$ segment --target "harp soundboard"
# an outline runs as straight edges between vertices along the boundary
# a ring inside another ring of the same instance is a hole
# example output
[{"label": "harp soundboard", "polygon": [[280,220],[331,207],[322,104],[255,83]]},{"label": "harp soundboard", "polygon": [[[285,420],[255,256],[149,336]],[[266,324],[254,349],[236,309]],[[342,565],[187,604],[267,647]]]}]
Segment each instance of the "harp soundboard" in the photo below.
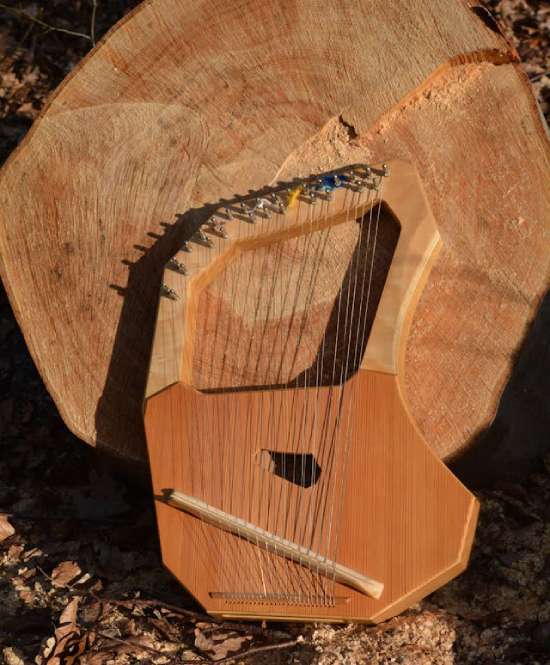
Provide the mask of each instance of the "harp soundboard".
[{"label": "harp soundboard", "polygon": [[213,205],[207,222],[196,228],[165,268],[147,387],[145,421],[164,563],[210,613],[226,617],[337,621],[379,621],[398,613],[462,571],[468,560],[477,517],[478,503],[429,449],[410,418],[402,387],[403,351],[411,315],[441,241],[417,172],[410,164],[395,161],[381,166],[357,164],[267,188],[249,197]]}]

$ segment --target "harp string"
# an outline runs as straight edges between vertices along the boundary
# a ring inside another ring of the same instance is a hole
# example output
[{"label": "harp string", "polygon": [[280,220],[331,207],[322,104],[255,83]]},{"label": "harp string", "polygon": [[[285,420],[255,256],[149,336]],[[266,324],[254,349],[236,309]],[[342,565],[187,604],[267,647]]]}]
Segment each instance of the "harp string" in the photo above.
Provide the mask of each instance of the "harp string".
[{"label": "harp string", "polygon": [[[257,546],[251,554],[258,570],[265,594],[267,585],[272,575],[271,569],[264,553],[257,540]],[[244,512],[246,504],[246,477],[250,478],[250,473],[254,478],[254,470],[252,466],[254,457],[253,444],[253,436],[246,439],[251,441],[249,450],[245,450],[245,460],[243,460],[243,478],[241,484],[243,491],[238,493],[242,497],[240,510]],[[253,336],[251,334],[245,360],[242,364],[242,368],[240,385],[246,383],[249,370],[249,363],[252,359]],[[268,284],[263,279],[260,286],[259,298],[257,297],[252,330],[255,330],[261,303],[264,299],[263,294],[264,285],[267,289]],[[238,415],[233,408],[233,431],[227,441],[231,442],[236,436],[240,413]],[[269,263],[269,254],[264,251],[260,275],[264,274]],[[252,252],[252,265],[249,273],[254,274],[254,264],[257,252]],[[252,376],[252,383],[256,383],[257,364]],[[233,477],[237,476],[236,462],[233,462]],[[251,505],[253,498],[253,489],[251,489],[248,503]],[[237,400],[238,409],[242,408],[242,402]],[[267,324],[267,317],[264,321],[264,335]],[[250,403],[244,411],[250,413]],[[272,277],[272,287],[276,276],[276,272]],[[231,494],[234,494],[234,483],[232,483]],[[238,361],[239,356],[238,351],[235,355]],[[238,349],[240,342],[241,334],[239,334]],[[245,474],[248,467],[249,475]],[[243,287],[241,283],[240,287],[242,292]]]},{"label": "harp string", "polygon": [[[322,523],[318,525],[318,530],[311,516],[316,512],[316,506],[320,504],[326,496],[330,487],[331,469],[335,451],[333,446],[329,446],[328,453],[328,459],[325,459],[325,446],[327,430],[324,428],[325,436],[319,439],[315,436],[318,410],[320,396],[318,379],[315,395],[315,410],[312,425],[312,438],[317,456],[321,461],[325,470],[324,475],[324,482],[314,489],[309,496],[305,510],[306,516],[303,528],[303,532],[300,537],[301,542],[307,543],[309,550],[313,551],[317,531],[322,537],[323,527]],[[343,230],[347,230],[350,211],[354,203],[353,196],[347,197],[348,193],[346,189],[346,200],[350,198],[346,207],[346,222]],[[320,574],[318,565],[316,571],[317,582],[321,587],[326,603],[326,586],[323,578]],[[330,403],[326,401],[324,424],[330,417]],[[321,547],[322,539],[319,538],[317,554],[321,554]],[[321,376],[324,370],[323,350],[321,352],[322,357]],[[340,301],[339,308],[341,310],[341,298],[342,294],[340,289],[339,296]],[[301,438],[308,440],[304,432]],[[323,349],[326,335],[323,336]],[[329,390],[333,389],[332,382]]]},{"label": "harp string", "polygon": [[[305,433],[305,426],[308,421],[307,414],[309,407],[309,394],[306,392],[305,398],[302,402],[305,413],[302,417],[302,429],[294,427],[297,431],[297,439],[302,442],[304,448],[308,441],[308,438]],[[300,502],[296,505],[295,515],[294,532],[294,537],[296,538],[298,522],[302,512]],[[314,497],[322,493],[322,484],[321,487],[314,487],[311,491],[309,499],[308,513],[311,507],[311,503],[314,499]],[[308,520],[306,515],[303,526],[303,531],[300,538],[297,539],[301,542],[308,542],[307,529]],[[318,266],[316,270],[312,275],[309,301],[313,293],[313,289],[317,284]],[[310,303],[307,301],[302,324],[302,333],[307,323],[307,317]],[[305,375],[303,386],[305,391],[308,386],[308,380],[310,370]],[[310,533],[309,540],[309,548],[312,549],[314,533]],[[315,446],[314,450],[319,456],[319,449],[316,440],[312,438]],[[322,262],[325,253],[319,255],[318,262]],[[301,343],[301,334],[298,339],[297,347],[299,348]],[[316,419],[316,415],[314,415],[314,422],[313,427],[315,427]],[[302,465],[302,475],[305,471],[305,467]],[[295,414],[297,409],[290,408]],[[327,233],[327,240],[330,232],[330,229]],[[323,375],[323,370],[318,369]],[[295,398],[296,391],[292,394]],[[319,405],[315,403],[315,408]],[[287,515],[291,512],[287,510]],[[301,498],[301,492],[298,496]],[[351,203],[350,201],[348,208]],[[323,362],[324,365],[324,357]]]},{"label": "harp string", "polygon": [[[307,267],[309,270],[309,287],[305,290],[306,296],[306,304],[301,303],[302,311],[302,320],[300,326],[300,333],[296,343],[294,357],[291,366],[289,377],[293,375],[295,364],[300,346],[301,336],[306,324],[305,320],[308,314],[308,302],[310,298],[310,293],[315,284],[316,262],[323,239],[323,234],[318,234],[317,243],[313,232],[313,212],[312,207],[308,206],[309,233],[303,237],[307,237],[307,248],[302,254],[300,274],[296,282],[293,310],[294,315],[300,295],[304,293],[303,282]],[[275,428],[271,426],[275,398],[281,401],[279,391],[272,390],[270,394],[270,416],[268,420],[268,440],[273,440]],[[274,494],[276,479],[271,473],[268,479],[271,486],[268,495],[268,503],[267,520],[269,524],[271,519],[271,507],[275,502]],[[274,514],[275,525],[278,525],[279,510]],[[277,447],[275,442],[269,446],[273,449]],[[277,479],[280,488],[283,483]],[[283,450],[283,459],[287,454]],[[284,463],[286,469],[286,458]]]},{"label": "harp string", "polygon": [[[276,513],[276,524],[282,521],[280,532],[281,536],[287,535],[287,524],[291,506],[296,489],[293,484],[279,481],[279,494],[276,501],[277,505],[274,509]],[[293,329],[300,293],[304,291],[303,282],[306,265],[311,263],[309,256],[312,240],[309,241],[308,249],[302,253],[302,263],[299,276],[295,281],[295,296],[291,314],[287,327],[287,334],[281,349],[288,347],[288,341]],[[278,408],[278,422],[274,423],[275,408],[271,408],[269,423],[274,425],[269,428],[275,442],[280,441],[282,410]],[[331,229],[327,229],[324,234],[320,232],[316,249],[317,259],[316,263],[320,262],[327,244]],[[275,383],[280,384],[284,382],[282,374],[285,357],[281,354]],[[310,278],[310,290],[315,287],[316,280],[315,276],[319,269],[315,266],[311,269]],[[287,467],[286,456],[287,445],[283,450],[282,461],[283,477],[286,477],[285,473]],[[287,375],[290,379],[294,372],[294,368],[297,357],[296,352]],[[292,274],[292,264],[289,269],[288,282],[290,282]],[[302,320],[300,328],[303,329],[306,321]],[[291,430],[289,424],[288,439],[290,440]],[[303,310],[303,314],[307,313],[307,306]],[[287,561],[286,566],[291,566]],[[291,406],[290,412],[294,411]],[[280,509],[283,503],[284,508]],[[272,444],[272,448],[277,447]]]},{"label": "harp string", "polygon": [[[357,282],[361,260],[362,243],[365,224],[361,222],[360,235],[356,251],[354,253],[350,267],[346,298],[346,314],[344,328],[343,341],[346,352],[346,363],[340,362],[340,376],[338,382],[333,376],[333,383],[337,383],[339,390],[339,397],[337,401],[336,416],[334,424],[333,436],[335,440],[339,440],[339,447],[342,447],[340,427],[346,387],[344,381],[347,376],[349,369],[347,361],[353,332],[353,316],[355,304]],[[339,463],[335,465],[335,476],[332,489],[332,501],[329,513],[329,525],[327,530],[329,543],[333,537],[334,556],[337,556],[338,544],[338,529],[333,529],[335,513],[336,493],[338,482],[338,474],[342,480],[344,476],[342,451],[339,450]],[[335,580],[333,571],[332,587],[335,594]],[[367,239],[367,252],[368,246],[369,235]],[[370,236],[370,222],[369,224],[369,234]]]},{"label": "harp string", "polygon": [[[234,458],[231,454],[231,446],[234,410],[230,410],[228,419],[225,407],[228,398],[224,394],[221,399],[216,400],[219,413],[219,421],[221,425],[221,435],[216,442],[220,457],[220,467],[222,474],[221,486],[222,490],[220,501],[221,507],[231,513],[235,510],[234,503],[234,485],[235,463]],[[224,551],[233,558],[227,566],[221,565],[220,568],[228,568],[236,578],[240,578],[240,588],[246,590],[246,578],[251,576],[256,566],[260,576],[264,581],[264,571],[261,559],[255,557],[251,549],[244,546],[241,539],[227,538],[231,546]],[[237,330],[233,330],[234,316],[229,316],[229,329],[225,329],[226,335],[221,374],[219,380],[219,386],[230,385],[235,372],[235,363],[238,363],[240,342],[242,336],[243,318],[240,319]],[[230,302],[230,310],[234,312],[234,306],[242,285],[241,275],[243,267],[243,262],[238,260],[236,272],[233,266],[223,272],[229,272],[231,277]],[[218,322],[223,314],[224,290],[218,298]],[[241,240],[249,222],[243,221],[238,227],[238,233],[237,242]],[[234,339],[237,339],[237,346],[234,350]],[[228,370],[228,377],[225,381],[226,367]],[[255,261],[257,256],[253,255],[251,260]],[[224,508],[223,502],[224,498],[227,503]]]},{"label": "harp string", "polygon": [[[205,427],[204,414],[199,410],[193,408],[191,422],[191,436],[188,437],[191,452],[195,446],[201,446],[197,454],[191,453],[188,463],[192,492],[199,492],[209,503],[212,499],[209,495],[209,488],[211,486],[202,470],[196,469],[196,465],[193,464],[193,460],[199,459],[204,455],[211,456],[213,449],[212,437],[208,433]],[[203,522],[199,526],[204,542],[208,542],[207,534],[209,529]],[[208,300],[204,326],[212,318],[210,314],[211,306],[210,300]],[[183,457],[181,462],[182,466],[181,472],[183,477],[186,470],[182,467],[185,463]],[[201,551],[201,556],[208,557],[208,550]],[[227,281],[227,275],[224,274],[223,279]],[[229,571],[224,571],[227,576]],[[217,336],[217,324],[215,335]],[[217,534],[213,536],[216,538]]]},{"label": "harp string", "polygon": [[[193,409],[193,427],[196,427],[196,436],[190,436],[191,441],[196,440],[201,446],[201,455],[193,457],[198,460],[203,456],[213,461],[217,458],[222,469],[224,467],[223,448],[216,444],[214,428],[214,423],[217,423],[219,442],[222,435],[221,416],[219,404],[216,403],[214,407],[215,411],[212,418],[213,424],[211,428],[209,416],[202,410]],[[201,494],[207,502],[216,505],[224,495],[223,476],[219,487],[213,481],[213,477],[206,478],[205,466],[196,471],[192,467],[190,475],[193,480],[197,472],[200,479]],[[221,317],[218,310],[217,315],[211,315],[209,311],[213,310],[213,298],[207,298],[207,310],[203,325],[203,338],[207,339],[209,334],[208,325],[211,321],[215,321],[214,337],[212,345],[213,349],[217,348]],[[221,565],[217,567],[219,583],[231,584],[235,584],[235,578],[231,578],[237,568],[237,579],[241,578],[238,584],[242,584],[242,569],[235,566]],[[224,557],[229,559],[237,561],[239,544],[232,538],[226,545]],[[206,380],[206,387],[210,384],[214,376],[215,366],[214,359],[216,354],[210,354],[209,374]],[[225,369],[225,360],[229,336],[225,337],[225,346],[222,356],[222,376]],[[225,291],[229,275],[224,270],[223,279],[223,290]],[[207,527],[201,524],[205,542],[209,542],[205,532]],[[218,248],[221,252],[222,238],[217,238]],[[213,493],[216,488],[219,492],[219,498]],[[205,364],[201,363],[201,371]],[[210,469],[214,468],[213,464]]]},{"label": "harp string", "polygon": [[[323,430],[317,436],[317,427],[320,387],[323,375],[326,343],[326,334],[323,334],[321,344],[321,361],[316,363],[314,410],[309,439],[311,443],[311,449],[319,463],[326,469],[323,441]],[[305,511],[303,534],[300,541],[307,545],[311,553],[313,548],[315,535],[314,530],[315,526],[310,518],[312,504],[316,504],[323,495],[324,483],[317,485],[316,467],[313,463],[312,468],[311,488]],[[316,587],[320,590],[315,595],[323,598],[326,604],[326,592],[324,578],[320,574],[318,565],[315,574]],[[305,449],[308,439],[304,430],[302,437]],[[330,215],[331,202],[329,198],[326,214]],[[305,474],[305,465],[302,460],[302,474]],[[306,378],[309,374],[311,369],[309,366],[306,371]],[[302,507],[298,505],[298,513],[302,513]],[[325,423],[328,412],[325,407]],[[348,193],[346,189],[345,196],[346,202]],[[311,530],[308,538],[308,525]],[[324,253],[320,260],[324,262]],[[333,230],[329,228],[329,233]]]},{"label": "harp string", "polygon": [[[262,516],[270,529],[272,498],[276,477],[262,466],[260,470],[258,512],[261,524]],[[270,391],[262,392],[258,420],[257,431],[267,448],[272,450],[270,425],[275,396],[274,388]],[[287,576],[287,583],[291,583],[292,577],[289,572],[289,564],[277,556],[273,557],[272,554],[278,555],[278,551],[276,546],[272,548],[265,546],[274,571],[278,567],[283,568],[280,577]],[[268,352],[263,375],[259,380],[262,385],[273,384],[273,379],[270,375],[271,365],[269,360],[273,355]],[[266,318],[269,319],[272,304],[274,303],[280,281],[277,270],[274,279],[272,297]],[[302,253],[302,265],[304,265],[311,249],[311,238],[304,238],[304,249]],[[279,243],[277,247],[281,261],[279,265],[285,267],[282,258],[284,254],[284,243]],[[279,324],[276,332],[275,339],[272,345],[276,344],[277,334],[282,324],[281,312],[278,317]],[[264,409],[268,412],[265,435],[261,427],[265,420]],[[282,587],[280,578],[274,582],[273,590],[277,590]],[[263,357],[263,343],[258,355]],[[302,210],[300,206],[298,212],[299,217]],[[298,293],[298,283],[295,291]],[[276,525],[271,530],[276,531]],[[261,510],[265,511],[265,518]]]},{"label": "harp string", "polygon": [[[350,365],[355,368],[366,337],[380,207],[377,211],[374,239],[371,246],[373,207],[368,208],[369,222],[361,221],[358,240],[349,265],[347,282],[339,289],[331,377],[324,395],[321,389],[326,382],[326,357],[327,333],[323,334],[314,367],[308,365],[298,378],[292,380],[310,321],[332,227],[314,231],[313,206],[308,204],[305,210],[310,229],[292,242],[294,253],[291,258],[284,240],[274,250],[251,251],[248,262],[239,259],[236,266],[222,271],[222,297],[208,298],[204,336],[210,340],[209,376],[205,387],[255,384],[271,388],[259,393],[260,400],[235,400],[236,406],[231,407],[230,392],[215,400],[215,417],[205,409],[193,414],[193,428],[202,435],[191,439],[205,441],[208,460],[219,462],[220,482],[216,488],[204,465],[197,480],[192,472],[192,492],[201,495],[230,514],[240,515],[281,535],[296,541],[327,559],[332,549],[337,551],[339,531],[334,525],[335,517],[341,512],[350,439],[352,435],[351,403],[347,403],[347,432],[344,437],[343,406]],[[238,546],[238,539],[229,538],[223,555],[228,565],[218,566],[230,589],[238,577],[243,593],[259,576],[265,597],[271,590],[302,598],[312,578],[300,576],[301,567],[279,556],[276,545]],[[244,266],[254,275],[258,269],[257,263],[262,263],[251,329],[255,333],[259,317],[263,321],[262,334],[245,336],[243,315],[236,326],[230,313],[240,311],[236,304],[242,289],[248,288],[248,274],[241,275]],[[286,440],[280,463],[284,478],[290,465],[286,457],[301,454],[301,486],[280,479],[256,462],[255,448],[281,449],[277,443]],[[344,201],[346,229],[364,195],[346,187]],[[230,447],[242,431],[249,448],[243,460],[235,460]],[[290,416],[282,411],[289,403],[281,398],[279,388],[286,377],[294,386]],[[306,453],[312,453],[320,464],[322,475],[317,483],[315,464],[307,471],[311,476],[311,486],[305,490]],[[327,580],[316,565],[314,586],[320,587],[327,603]],[[218,341],[221,335],[224,347],[218,377]],[[330,201],[321,200],[322,217],[330,214]],[[247,221],[238,226],[237,240],[241,240]],[[296,398],[302,389],[301,410],[296,407]],[[298,221],[302,215],[301,202],[298,198]],[[368,202],[375,190],[366,188]],[[206,323],[214,320],[214,334]],[[345,361],[340,359],[340,345],[344,350]],[[289,297],[294,301],[287,317]],[[298,271],[295,262],[297,252],[300,257]],[[370,257],[370,268],[362,266]],[[367,238],[363,257],[364,233]],[[333,571],[332,590],[336,586]],[[363,313],[365,289],[367,294]]]},{"label": "harp string", "polygon": [[[266,469],[262,468],[262,481],[263,488],[260,493],[260,497],[266,497],[266,524],[270,526],[271,530],[277,532],[277,514],[274,515],[275,523],[271,528],[272,513],[272,505],[275,501],[276,477]],[[261,423],[265,420],[263,412],[264,403],[267,401],[267,421],[265,435],[265,439],[268,449],[275,449],[274,441],[272,443],[272,418],[274,410],[274,402],[277,397],[275,393],[275,387],[272,390],[262,395],[262,406]],[[273,379],[270,375],[270,361],[266,363],[264,382],[273,383]],[[311,241],[303,254],[302,261],[304,265],[307,261],[306,257],[311,249]],[[281,567],[288,579],[289,572],[288,566],[283,564]],[[273,298],[275,302],[278,291],[276,287],[273,292]],[[279,252],[283,253],[284,243],[278,245]],[[279,565],[283,562],[275,557],[274,562]],[[277,545],[273,549],[274,555],[278,554]],[[283,312],[279,312],[279,322],[281,322]],[[270,359],[273,355],[268,353],[267,358]],[[274,286],[278,286],[279,282],[277,279]],[[280,582],[277,586],[281,587]]]},{"label": "harp string", "polygon": [[[245,420],[246,424],[244,430],[246,433],[245,440],[250,442],[247,446],[245,465],[245,479],[243,479],[243,488],[247,487],[246,478],[249,479],[249,490],[248,501],[246,498],[246,492],[243,493],[243,514],[248,513],[248,521],[253,522],[252,510],[254,499],[255,469],[253,465],[257,453],[254,449],[255,440],[251,433],[252,418],[250,403],[245,411]],[[241,385],[245,383],[246,369],[249,362],[253,356],[253,344],[254,336],[250,335],[246,357],[241,379]],[[251,329],[255,331],[262,297],[262,291],[260,291],[260,297],[256,299],[254,321]],[[260,274],[264,273],[270,255],[268,251],[263,250],[263,266]],[[256,370],[251,379],[253,384],[259,384],[259,377]],[[256,558],[264,558],[264,553],[256,551]],[[282,265],[283,257],[281,252],[279,259],[279,265]],[[278,330],[281,326],[281,320],[279,319]],[[261,548],[258,541],[256,549]],[[264,324],[267,325],[267,317]],[[277,215],[278,220],[281,217]]]},{"label": "harp string", "polygon": [[[266,522],[269,526],[271,492],[275,477],[265,469],[261,467],[259,471],[259,479],[258,500],[256,500],[256,491],[251,492],[251,500],[255,502],[258,516],[253,518],[254,523],[263,524],[264,520],[262,513],[264,506],[262,498],[267,496]],[[260,360],[263,356],[264,335],[262,335],[260,346],[257,352],[257,361],[254,374],[256,384],[263,385],[269,383],[269,375],[270,365],[267,361],[262,375],[260,371]],[[264,420],[265,401],[273,398],[273,393],[261,391],[260,396],[260,407],[257,414],[256,425],[256,435],[262,434],[262,439],[269,439],[269,432],[264,436],[261,425]],[[265,324],[269,323],[269,317],[277,284],[279,283],[278,274],[278,268],[273,274],[271,294],[268,311],[265,317]],[[311,236],[307,235],[304,238],[304,247],[302,254],[301,274],[305,267],[311,246]],[[296,281],[294,308],[296,305],[296,299],[299,295],[300,276]],[[302,210],[299,201],[297,214],[299,221]],[[270,546],[265,545],[266,552],[270,552]],[[280,244],[278,249],[282,254],[283,248]],[[281,324],[281,316],[278,323]]]},{"label": "harp string", "polygon": [[[254,500],[254,488],[253,486],[249,499],[249,507],[248,509],[251,522],[252,520],[252,503]],[[282,319],[278,317],[279,324],[278,325],[274,341],[272,345],[272,352],[269,357],[273,355],[273,351],[279,331],[282,327]],[[250,446],[251,448],[248,456],[251,460],[255,457],[253,447],[254,449],[254,442],[251,435],[247,437],[251,441]],[[250,432],[251,417],[250,419],[251,409],[248,409],[248,414],[246,431]],[[284,258],[281,246],[280,248],[279,246],[281,266],[284,266]],[[261,382],[259,376],[255,375],[253,382],[257,384]],[[288,296],[289,288],[287,283],[287,287],[285,291],[285,301]],[[254,485],[256,474],[252,472],[252,485]],[[268,256],[268,252],[264,251],[265,256]],[[263,474],[263,469],[259,472]],[[267,376],[267,369],[266,371],[266,378]]]},{"label": "harp string", "polygon": [[[312,537],[314,525],[318,525],[319,532],[318,543],[318,555],[323,555],[323,533],[327,535],[324,545],[324,555],[325,561],[330,554],[330,528],[325,530],[326,511],[327,501],[330,487],[327,480],[327,489],[325,493],[319,497],[311,514],[312,530]],[[340,314],[343,295],[343,285],[339,293],[339,312],[337,318],[337,333],[334,345],[333,370],[333,375],[329,385],[329,392],[326,410],[327,414],[331,411],[334,392],[338,389],[335,386],[335,365],[338,352],[340,329],[339,323],[341,318]],[[331,442],[329,446],[327,477],[329,481],[332,479],[332,473],[335,466],[335,459],[337,454],[336,443],[331,436]],[[364,232],[364,225],[361,225],[354,255],[361,251],[362,247],[362,236]],[[324,421],[325,435],[323,445],[324,447],[329,438],[328,435],[330,424],[330,419],[325,417]],[[355,193],[351,193],[351,210],[355,209],[355,205],[362,203],[359,195],[359,201],[355,201]],[[347,220],[349,223],[349,215],[347,215]]]},{"label": "harp string", "polygon": [[[362,329],[359,326],[360,344],[355,344],[354,355],[355,362],[359,361],[358,355],[363,349],[367,339],[367,329],[369,321],[368,316],[372,290],[372,284],[377,244],[383,189],[383,177],[379,176],[378,182],[376,186],[379,201],[377,206],[375,227],[371,253],[371,257],[368,281],[368,287],[365,306],[365,314]],[[344,448],[340,494],[338,504],[338,514],[341,514],[342,510],[346,487],[345,481],[348,463],[353,424],[355,419],[351,417],[355,402],[356,387],[352,383],[351,394],[349,401],[348,414],[347,432],[344,438]],[[340,530],[336,528],[335,539],[335,550],[337,552]],[[335,593],[336,577],[336,571],[334,567],[332,584]],[[369,216],[369,230],[372,224],[373,208],[371,206]],[[349,357],[349,350],[351,346],[351,333],[348,342],[348,352],[346,362],[347,366]],[[347,383],[342,386],[341,400],[342,403]]]},{"label": "harp string", "polygon": [[[343,301],[346,315],[342,337],[345,338],[349,308],[349,292],[351,285],[351,269],[347,285],[347,294],[345,281],[340,289],[338,297],[338,310],[336,320],[336,334],[334,344],[331,379],[329,389],[329,401],[331,412],[330,424],[326,431],[329,438],[328,477],[326,484],[327,488],[322,502],[327,505],[330,493],[334,494],[334,478],[338,470],[337,458],[338,454],[338,410],[332,414],[333,402],[337,407],[338,403],[334,398],[337,390],[342,391],[341,382],[336,381],[337,364],[339,355],[340,337],[342,330],[342,307]],[[326,515],[325,509],[320,525],[320,533],[326,533],[325,552],[325,557],[330,555],[332,531],[332,524],[329,519],[328,529],[325,525]],[[346,222],[348,226],[351,216],[351,210],[355,210],[355,205],[360,202],[361,196],[356,197],[352,189],[350,204],[346,212]],[[331,429],[333,434],[328,435]],[[358,197],[359,201],[355,202]]]},{"label": "harp string", "polygon": [[[317,259],[311,271],[310,282],[299,333],[296,343],[295,355],[293,359],[291,376],[293,375],[295,362],[300,349],[304,333],[308,326],[311,304],[318,285],[319,270],[324,260],[326,249],[333,229],[329,227],[324,231],[320,233],[320,245],[317,249]],[[308,438],[306,434],[310,396],[308,389],[309,369],[306,369],[303,374],[303,385],[304,397],[302,401],[302,414],[293,422],[295,434],[292,450],[297,455],[306,455],[308,443],[310,443],[311,450],[318,458],[318,452],[315,445],[315,441]],[[305,490],[295,488],[294,492],[296,496],[294,515],[294,528],[293,539],[306,545],[307,540],[305,532],[298,536],[297,529],[301,518],[304,523],[304,527],[307,528],[307,519],[302,518],[302,501]],[[304,457],[302,457],[301,472],[302,488],[305,484],[305,470]],[[314,495],[319,491],[314,485],[309,491]],[[293,402],[290,412],[297,413]],[[298,394],[299,386],[293,393],[293,399]]]}]

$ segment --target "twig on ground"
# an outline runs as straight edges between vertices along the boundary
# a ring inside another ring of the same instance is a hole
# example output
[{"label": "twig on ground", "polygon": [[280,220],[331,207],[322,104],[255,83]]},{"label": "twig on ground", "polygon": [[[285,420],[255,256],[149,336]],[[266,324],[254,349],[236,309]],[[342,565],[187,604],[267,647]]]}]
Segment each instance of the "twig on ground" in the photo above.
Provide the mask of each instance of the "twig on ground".
[{"label": "twig on ground", "polygon": [[[214,661],[210,659],[205,662],[210,663],[214,663],[217,665],[227,665],[239,659],[245,659],[252,655],[264,652],[287,649],[302,643],[305,640],[301,636],[294,640],[252,648],[222,659]],[[200,665],[200,661],[192,660],[181,661],[181,665]]]},{"label": "twig on ground", "polygon": [[93,598],[97,601],[102,601],[107,602],[115,606],[119,606],[130,608],[133,606],[144,607],[154,607],[169,610],[174,613],[193,620],[213,624],[233,630],[243,632],[248,632],[252,634],[264,637],[268,636],[276,638],[289,637],[288,633],[282,631],[266,628],[262,628],[251,623],[249,624],[229,621],[205,614],[190,610],[184,609],[160,600],[149,600],[139,599],[117,600],[106,597],[101,597],[93,594]]},{"label": "twig on ground", "polygon": [[86,39],[87,41],[92,41],[91,36],[86,34],[59,27],[53,26],[30,14],[22,10],[8,6],[1,2],[0,3],[0,9],[2,9],[17,16],[20,16],[49,30],[66,34]]},{"label": "twig on ground", "polygon": [[92,44],[95,48],[96,42],[95,34],[96,26],[96,19],[98,0],[92,0],[92,11],[91,20],[90,33]]},{"label": "twig on ground", "polygon": [[539,80],[544,77],[550,75],[550,69],[546,71],[540,72],[535,74],[531,76],[529,76],[529,80],[532,82]]},{"label": "twig on ground", "polygon": [[115,606],[118,606],[130,608],[133,606],[146,607],[155,607],[168,609],[174,613],[203,622],[215,623],[219,623],[220,620],[205,614],[184,609],[178,607],[161,601],[136,599],[118,600],[102,597],[92,594],[93,598],[100,602],[107,602]]},{"label": "twig on ground", "polygon": [[103,639],[113,641],[113,642],[127,646],[130,646],[136,649],[147,651],[149,653],[159,656],[165,656],[170,658],[170,656],[158,650],[148,646],[139,643],[129,639],[118,638],[101,632],[96,632],[97,636]]}]

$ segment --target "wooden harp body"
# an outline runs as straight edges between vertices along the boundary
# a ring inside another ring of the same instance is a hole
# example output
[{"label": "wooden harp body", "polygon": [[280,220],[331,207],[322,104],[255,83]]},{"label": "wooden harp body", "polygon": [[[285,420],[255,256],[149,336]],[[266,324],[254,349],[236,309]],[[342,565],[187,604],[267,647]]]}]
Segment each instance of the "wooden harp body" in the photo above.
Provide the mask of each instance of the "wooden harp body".
[{"label": "wooden harp body", "polygon": [[410,316],[441,242],[417,172],[409,163],[395,161],[383,168],[347,167],[241,203],[225,202],[170,262],[165,271],[147,387],[145,421],[164,563],[210,613],[229,617],[337,621],[380,621],[401,611],[465,569],[477,520],[477,501],[431,452],[410,418],[402,392],[403,352]]}]

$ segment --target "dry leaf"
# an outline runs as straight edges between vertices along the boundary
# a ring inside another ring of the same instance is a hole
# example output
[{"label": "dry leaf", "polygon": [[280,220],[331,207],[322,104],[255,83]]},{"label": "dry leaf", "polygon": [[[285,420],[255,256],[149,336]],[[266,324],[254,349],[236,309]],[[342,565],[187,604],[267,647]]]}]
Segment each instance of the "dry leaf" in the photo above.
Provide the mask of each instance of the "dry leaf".
[{"label": "dry leaf", "polygon": [[83,572],[75,561],[65,561],[58,565],[53,571],[51,576],[53,585],[58,588],[66,586],[73,580]]},{"label": "dry leaf", "polygon": [[80,637],[80,629],[77,623],[78,609],[80,598],[73,598],[65,608],[62,613],[59,620],[59,626],[55,632],[55,647],[53,651],[53,655],[47,660],[47,665],[61,665],[62,661],[65,665],[71,665],[80,655],[85,647],[86,637]]},{"label": "dry leaf", "polygon": [[240,636],[233,633],[223,632],[213,633],[209,636],[205,635],[199,628],[195,628],[195,646],[202,651],[209,653],[214,661],[226,658],[230,653],[234,653],[241,650],[247,646],[247,642],[253,638],[249,635]]},{"label": "dry leaf", "polygon": [[32,119],[36,118],[39,112],[34,108],[31,102],[26,102],[20,106],[17,111],[17,115],[25,117]]},{"label": "dry leaf", "polygon": [[0,543],[15,534],[15,530],[8,520],[7,516],[4,514],[0,514]]},{"label": "dry leaf", "polygon": [[21,545],[11,545],[8,550],[7,557],[11,563],[18,562],[20,559],[24,551],[24,547]]},{"label": "dry leaf", "polygon": [[12,647],[7,647],[3,649],[3,655],[6,665],[24,665],[25,661],[24,660],[23,655],[20,650]]},{"label": "dry leaf", "polygon": [[43,652],[43,657],[48,658],[52,653],[55,646],[55,638],[53,637],[49,637],[51,638],[48,638],[45,644]]}]

